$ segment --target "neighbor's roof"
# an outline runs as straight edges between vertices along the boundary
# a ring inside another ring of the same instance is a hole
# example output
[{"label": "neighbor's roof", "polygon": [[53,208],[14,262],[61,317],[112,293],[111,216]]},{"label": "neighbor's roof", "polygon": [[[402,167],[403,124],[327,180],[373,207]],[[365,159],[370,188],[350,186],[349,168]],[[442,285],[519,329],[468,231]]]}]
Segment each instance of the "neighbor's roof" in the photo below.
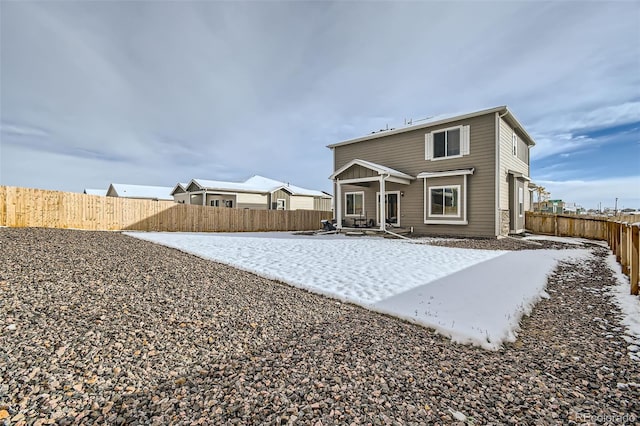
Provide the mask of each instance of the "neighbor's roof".
[{"label": "neighbor's roof", "polygon": [[328,145],[327,147],[332,149],[336,147],[374,139],[396,134],[422,129],[452,122],[471,118],[489,114],[498,113],[513,127],[519,130],[525,137],[525,142],[529,145],[535,145],[535,141],[527,132],[517,119],[506,106],[499,106],[497,107],[471,112],[439,115],[431,117],[425,120],[421,120],[419,124],[406,126],[401,128],[377,132],[364,136]]},{"label": "neighbor's roof", "polygon": [[266,194],[281,189],[285,190],[293,195],[315,196],[316,197],[330,198],[330,196],[321,191],[304,188],[280,181],[256,175],[243,182],[234,182],[198,179],[193,179],[189,184],[184,186],[185,188],[194,183],[199,187],[203,189],[210,190],[237,192],[260,193]]},{"label": "neighbor's roof", "polygon": [[109,190],[113,189],[118,197],[165,200],[174,200],[171,194],[173,187],[152,186],[136,185],[111,183]]},{"label": "neighbor's roof", "polygon": [[93,189],[86,188],[83,192],[84,194],[91,195],[106,196],[107,192],[107,190],[103,189]]},{"label": "neighbor's roof", "polygon": [[175,194],[178,189],[179,189],[183,192],[186,192],[186,189],[188,185],[188,183],[182,183],[180,182],[175,185],[170,193],[171,195]]}]

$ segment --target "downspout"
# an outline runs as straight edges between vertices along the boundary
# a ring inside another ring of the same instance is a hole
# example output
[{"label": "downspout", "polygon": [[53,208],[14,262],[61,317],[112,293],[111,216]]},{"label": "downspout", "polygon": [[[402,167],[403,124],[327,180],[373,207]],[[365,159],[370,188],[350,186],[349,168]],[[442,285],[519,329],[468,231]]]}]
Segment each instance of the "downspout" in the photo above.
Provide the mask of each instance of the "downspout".
[{"label": "downspout", "polygon": [[386,214],[385,209],[386,205],[385,201],[386,189],[385,180],[391,175],[388,173],[385,175],[381,175],[380,187],[380,199],[378,203],[380,211],[381,227],[382,232],[388,232],[386,229]]}]

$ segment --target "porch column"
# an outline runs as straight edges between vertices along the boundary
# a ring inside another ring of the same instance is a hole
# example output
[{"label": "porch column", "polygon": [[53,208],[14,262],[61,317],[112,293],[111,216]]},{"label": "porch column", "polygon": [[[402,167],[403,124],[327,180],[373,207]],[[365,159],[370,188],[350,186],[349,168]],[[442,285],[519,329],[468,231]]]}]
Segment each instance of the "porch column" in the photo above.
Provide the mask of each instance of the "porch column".
[{"label": "porch column", "polygon": [[202,196],[202,205],[205,206],[206,206],[206,191],[203,191]]},{"label": "porch column", "polygon": [[385,199],[385,180],[383,174],[380,177],[380,198],[379,202],[380,222],[380,230],[383,231],[385,230],[386,222]]},{"label": "porch column", "polygon": [[342,227],[342,209],[341,184],[338,178],[335,180],[336,188],[336,196],[334,204],[336,220],[337,221],[336,226],[340,230]]}]

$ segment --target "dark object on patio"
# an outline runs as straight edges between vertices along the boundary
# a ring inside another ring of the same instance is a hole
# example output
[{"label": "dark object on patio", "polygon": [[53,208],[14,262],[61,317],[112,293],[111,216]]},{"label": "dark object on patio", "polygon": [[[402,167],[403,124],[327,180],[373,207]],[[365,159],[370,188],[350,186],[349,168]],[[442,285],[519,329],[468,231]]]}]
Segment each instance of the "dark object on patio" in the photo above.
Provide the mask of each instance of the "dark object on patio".
[{"label": "dark object on patio", "polygon": [[336,228],[333,223],[333,221],[325,220],[321,220],[322,226],[323,231],[332,231],[336,230]]}]

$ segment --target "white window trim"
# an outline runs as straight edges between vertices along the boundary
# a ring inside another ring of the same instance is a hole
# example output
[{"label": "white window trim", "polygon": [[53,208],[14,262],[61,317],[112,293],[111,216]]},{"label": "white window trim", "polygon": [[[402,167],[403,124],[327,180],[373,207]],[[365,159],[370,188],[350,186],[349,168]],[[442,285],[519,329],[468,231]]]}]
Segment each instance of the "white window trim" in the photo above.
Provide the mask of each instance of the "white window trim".
[{"label": "white window trim", "polygon": [[[432,218],[441,218],[446,219],[457,218],[461,218],[460,198],[461,192],[461,185],[441,185],[439,186],[427,186],[428,198],[428,208],[427,212],[429,213],[427,217]],[[437,215],[431,214],[431,190],[438,189],[447,189],[452,188],[457,189],[458,195],[457,215],[447,215],[443,214],[441,215]]]},{"label": "white window trim", "polygon": [[516,133],[514,131],[512,134],[512,155],[516,157],[518,156],[518,137]]},{"label": "white window trim", "polygon": [[[364,191],[352,191],[350,192],[345,192],[344,197],[345,218],[346,217],[359,217],[364,215],[365,203],[365,196]],[[349,214],[347,211],[347,196],[353,194],[361,194],[362,196],[362,214],[355,214],[357,213]]]},{"label": "white window trim", "polygon": [[[428,191],[429,188],[435,188],[439,186],[429,187],[427,184],[427,177],[423,178],[423,186],[424,184],[423,192],[424,204],[423,209],[424,219],[424,223],[429,225],[431,224],[454,225],[468,225],[467,214],[467,198],[468,178],[467,180],[468,173],[459,173],[463,176],[463,180],[462,203],[463,206],[462,211],[462,220],[444,220],[435,216],[431,216],[427,214],[430,210],[430,194]],[[440,187],[461,186],[459,185],[441,185]],[[450,218],[454,216],[444,216],[444,218]],[[430,219],[428,218],[435,218],[436,219]]]},{"label": "white window trim", "polygon": [[[276,200],[276,210],[282,210],[286,210],[286,199],[283,199],[279,198],[277,199]],[[281,200],[283,208],[281,209],[280,209],[278,205]]]},{"label": "white window trim", "polygon": [[[460,124],[462,125],[453,126],[446,128],[434,130],[425,134],[425,160],[430,161],[435,161],[459,158],[470,155],[470,125]],[[434,158],[434,135],[443,132],[453,131],[451,130],[459,130],[460,136],[460,154],[440,157]]]},{"label": "white window trim", "polygon": [[446,156],[446,148],[445,151],[445,156],[441,157],[435,157],[434,154],[435,147],[435,143],[433,141],[432,144],[431,161],[435,161],[449,159],[458,158],[463,156],[462,151],[463,125],[460,125],[447,128],[435,130],[431,132],[432,136],[432,142],[433,140],[433,136],[436,134],[453,130],[459,130],[459,142],[460,146],[459,148],[460,154],[451,156]]}]

